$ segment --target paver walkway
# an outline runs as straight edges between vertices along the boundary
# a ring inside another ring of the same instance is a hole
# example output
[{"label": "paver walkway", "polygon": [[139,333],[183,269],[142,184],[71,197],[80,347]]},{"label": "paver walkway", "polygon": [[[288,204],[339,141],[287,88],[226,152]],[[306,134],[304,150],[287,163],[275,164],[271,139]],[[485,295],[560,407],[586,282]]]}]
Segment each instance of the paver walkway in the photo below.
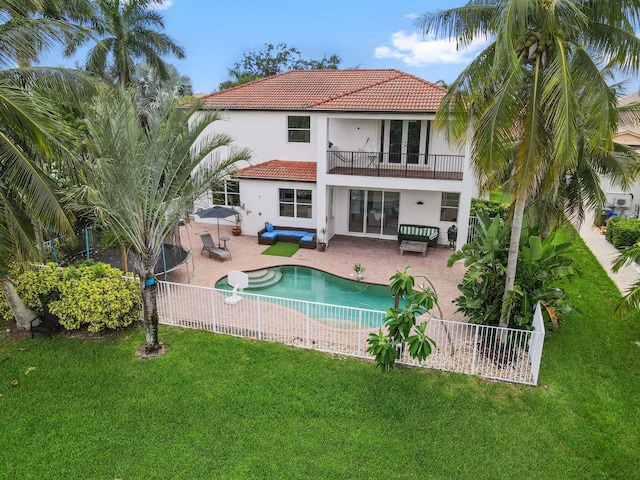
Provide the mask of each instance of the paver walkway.
[{"label": "paver walkway", "polygon": [[600,229],[594,226],[594,222],[593,218],[586,218],[579,231],[581,237],[623,295],[640,279],[640,274],[637,266],[626,266],[622,268],[616,273],[611,272],[611,267],[618,256],[619,252],[611,243],[606,240],[605,235],[601,233]]}]

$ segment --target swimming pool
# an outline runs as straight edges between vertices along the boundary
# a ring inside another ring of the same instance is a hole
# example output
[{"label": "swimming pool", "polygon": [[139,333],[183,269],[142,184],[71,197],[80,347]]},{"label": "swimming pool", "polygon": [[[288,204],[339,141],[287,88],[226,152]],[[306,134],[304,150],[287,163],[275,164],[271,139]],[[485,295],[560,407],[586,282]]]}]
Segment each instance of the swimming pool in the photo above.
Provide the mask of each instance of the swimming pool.
[{"label": "swimming pool", "polygon": [[[301,266],[280,266],[249,272],[249,287],[243,291],[281,298],[287,298],[334,305],[373,310],[384,310],[393,306],[393,294],[388,286],[355,281],[336,276],[313,268]],[[215,284],[217,289],[231,290],[226,275]]]}]

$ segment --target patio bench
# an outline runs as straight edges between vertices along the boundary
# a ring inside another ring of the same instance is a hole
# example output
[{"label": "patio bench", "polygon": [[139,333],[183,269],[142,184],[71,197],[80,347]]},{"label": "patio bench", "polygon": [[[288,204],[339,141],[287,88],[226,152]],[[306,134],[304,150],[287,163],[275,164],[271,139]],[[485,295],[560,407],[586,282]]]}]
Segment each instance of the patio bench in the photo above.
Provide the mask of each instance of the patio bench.
[{"label": "patio bench", "polygon": [[439,237],[439,227],[405,224],[400,224],[398,231],[398,244],[401,245],[403,241],[420,242],[428,243],[428,246],[433,247],[437,246],[437,242]]},{"label": "patio bench", "polygon": [[258,232],[258,243],[262,245],[272,245],[279,241],[293,243],[298,243],[301,248],[313,249],[316,248],[316,229],[306,229],[294,227],[285,227],[273,226],[269,227],[270,224],[266,224],[265,227]]}]

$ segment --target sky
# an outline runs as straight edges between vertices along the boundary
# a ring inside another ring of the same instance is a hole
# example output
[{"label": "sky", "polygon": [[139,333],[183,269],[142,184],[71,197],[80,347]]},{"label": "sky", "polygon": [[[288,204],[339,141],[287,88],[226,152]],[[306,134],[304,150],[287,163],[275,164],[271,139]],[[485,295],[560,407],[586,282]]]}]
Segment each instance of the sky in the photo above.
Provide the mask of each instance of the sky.
[{"label": "sky", "polygon": [[[186,59],[166,58],[181,74],[190,76],[195,93],[209,93],[217,90],[220,83],[229,79],[229,70],[242,60],[245,53],[263,50],[268,42],[275,45],[282,43],[299,50],[305,59],[319,59],[335,54],[342,58],[340,68],[361,68],[365,69],[394,68],[434,82],[441,79],[450,84],[483,46],[479,44],[469,51],[457,51],[454,42],[423,37],[416,24],[416,20],[422,13],[464,5],[466,0],[324,0],[320,1],[264,0],[166,0],[157,8],[164,17],[166,34],[185,49]],[[59,52],[52,52],[41,59],[41,65],[70,67],[84,64],[84,52],[69,59],[61,59]]]}]

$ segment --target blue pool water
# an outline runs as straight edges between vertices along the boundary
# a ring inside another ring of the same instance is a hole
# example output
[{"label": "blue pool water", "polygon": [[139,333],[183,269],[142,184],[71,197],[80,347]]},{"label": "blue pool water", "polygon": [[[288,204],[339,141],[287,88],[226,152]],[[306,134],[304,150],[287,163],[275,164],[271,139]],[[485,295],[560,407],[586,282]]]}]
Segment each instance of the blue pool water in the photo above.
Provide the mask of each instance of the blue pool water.
[{"label": "blue pool water", "polygon": [[[250,288],[244,289],[245,292],[277,297],[294,299],[343,306],[383,311],[387,308],[393,307],[393,294],[388,286],[359,282],[340,277],[312,268],[300,266],[280,266],[258,271],[253,275],[250,271]],[[260,277],[265,278],[265,283],[270,282],[266,277],[278,278],[281,273],[281,278],[276,282],[265,287],[251,288],[251,282],[260,282]],[[230,290],[226,275],[216,283],[216,288]]]}]

